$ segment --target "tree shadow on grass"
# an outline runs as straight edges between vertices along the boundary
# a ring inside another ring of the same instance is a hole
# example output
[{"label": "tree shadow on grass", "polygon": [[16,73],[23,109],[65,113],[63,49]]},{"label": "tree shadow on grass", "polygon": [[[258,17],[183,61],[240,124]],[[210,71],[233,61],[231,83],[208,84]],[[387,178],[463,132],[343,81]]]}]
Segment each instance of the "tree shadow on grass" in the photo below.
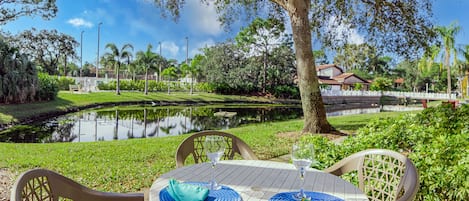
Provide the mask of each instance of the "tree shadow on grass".
[{"label": "tree shadow on grass", "polygon": [[7,125],[22,123],[26,123],[32,121],[48,118],[70,112],[77,111],[79,108],[73,104],[73,102],[60,98],[56,98],[55,100],[49,101],[45,101],[32,103],[16,104],[6,104],[0,105],[0,129]]}]

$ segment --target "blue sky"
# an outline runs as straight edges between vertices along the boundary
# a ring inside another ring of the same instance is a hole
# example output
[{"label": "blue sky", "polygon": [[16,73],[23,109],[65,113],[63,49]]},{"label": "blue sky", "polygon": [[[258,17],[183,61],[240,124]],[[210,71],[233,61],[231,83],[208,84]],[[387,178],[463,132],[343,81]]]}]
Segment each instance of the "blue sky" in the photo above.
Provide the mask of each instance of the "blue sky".
[{"label": "blue sky", "polygon": [[[187,0],[180,19],[177,23],[168,18],[161,18],[160,10],[146,0],[82,0],[78,1],[66,0],[56,0],[59,10],[56,17],[46,22],[39,17],[24,17],[0,27],[4,31],[8,31],[15,34],[21,31],[34,27],[38,29],[56,29],[60,32],[71,35],[80,43],[80,34],[83,30],[83,62],[96,63],[98,31],[98,23],[103,23],[100,27],[100,55],[104,54],[106,43],[114,43],[120,47],[126,43],[134,44],[134,51],[146,50],[146,46],[151,43],[155,52],[159,52],[158,42],[162,42],[162,55],[169,59],[185,60],[186,54],[186,36],[189,41],[189,58],[197,53],[199,48],[209,46],[235,36],[240,28],[239,24],[231,27],[231,32],[225,32],[216,20],[217,15],[213,7],[201,5],[198,0]],[[452,21],[457,20],[462,29],[456,39],[456,44],[469,44],[469,19],[469,0],[434,0],[434,21],[436,25],[448,26]],[[77,47],[77,54],[80,55],[80,47]],[[353,36],[359,38],[361,36]]]}]

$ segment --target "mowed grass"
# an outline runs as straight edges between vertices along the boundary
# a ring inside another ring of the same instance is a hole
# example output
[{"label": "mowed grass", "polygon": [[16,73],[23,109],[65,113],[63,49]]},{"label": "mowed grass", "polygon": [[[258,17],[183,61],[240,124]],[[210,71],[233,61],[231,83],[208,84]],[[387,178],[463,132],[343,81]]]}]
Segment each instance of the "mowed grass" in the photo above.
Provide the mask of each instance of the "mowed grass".
[{"label": "mowed grass", "polygon": [[[39,167],[54,170],[87,186],[98,190],[120,192],[135,192],[150,187],[153,181],[161,175],[175,168],[174,155],[179,144],[187,135],[180,136],[101,142],[67,143],[39,144],[18,144],[0,143],[0,168],[7,168],[16,175],[26,170]],[[291,120],[289,121],[248,125],[226,131],[236,135],[250,145],[258,157],[264,160],[287,154],[291,148],[292,139],[276,135],[283,132],[299,132],[303,126],[303,120]],[[352,131],[361,127],[372,119],[400,115],[404,114],[401,112],[388,112],[384,113],[343,116],[328,118],[332,125],[339,129],[345,128]]]},{"label": "mowed grass", "polygon": [[272,100],[260,97],[253,97],[229,95],[221,95],[210,93],[206,93],[198,92],[191,95],[186,92],[177,92],[169,94],[164,92],[152,93],[145,95],[141,92],[130,92],[122,91],[121,95],[117,95],[113,92],[83,93],[84,94],[72,93],[65,91],[60,91],[56,100],[51,101],[35,103],[7,105],[6,104],[0,105],[0,124],[8,124],[12,122],[17,122],[27,118],[41,115],[46,113],[58,111],[65,111],[68,109],[77,107],[107,103],[132,103],[151,104],[152,101],[158,104],[196,102],[201,103],[212,103],[235,102],[251,102],[266,103]]}]

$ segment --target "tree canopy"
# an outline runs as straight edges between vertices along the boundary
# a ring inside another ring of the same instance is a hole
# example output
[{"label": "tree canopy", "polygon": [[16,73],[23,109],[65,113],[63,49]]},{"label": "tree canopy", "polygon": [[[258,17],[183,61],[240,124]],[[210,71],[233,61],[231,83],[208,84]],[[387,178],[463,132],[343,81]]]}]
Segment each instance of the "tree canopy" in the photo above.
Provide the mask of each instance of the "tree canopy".
[{"label": "tree canopy", "polygon": [[56,5],[56,0],[0,0],[0,25],[3,25],[11,21],[13,21],[20,17],[24,16],[39,15],[43,18],[48,20],[56,16],[58,9]]},{"label": "tree canopy", "polygon": [[[378,1],[370,0],[345,1],[341,0],[268,0],[251,1],[239,0],[226,1],[218,0],[213,1],[202,0],[199,2],[207,4],[213,3],[219,15],[219,19],[224,25],[228,25],[243,15],[247,16],[262,15],[274,16],[283,19],[288,15],[293,36],[299,85],[305,122],[303,132],[316,133],[329,133],[332,129],[326,118],[326,113],[322,99],[317,76],[312,48],[312,33],[323,44],[332,48],[338,48],[340,43],[347,43],[347,39],[351,29],[355,29],[364,35],[366,40],[375,47],[382,51],[394,52],[400,55],[409,56],[415,55],[420,49],[428,46],[429,39],[435,36],[431,21],[431,0],[406,0],[398,1],[382,0]],[[155,5],[163,10],[164,15],[171,14],[176,20],[186,0],[154,0]]]},{"label": "tree canopy", "polygon": [[32,30],[27,30],[22,32],[15,36],[8,36],[9,40],[18,48],[19,48],[20,52],[29,55],[34,62],[41,67],[46,72],[50,74],[57,74],[57,67],[59,63],[61,58],[65,59],[73,59],[77,58],[75,49],[78,47],[78,43],[73,37],[63,33],[60,33],[56,30],[41,30],[39,31],[33,28]]}]

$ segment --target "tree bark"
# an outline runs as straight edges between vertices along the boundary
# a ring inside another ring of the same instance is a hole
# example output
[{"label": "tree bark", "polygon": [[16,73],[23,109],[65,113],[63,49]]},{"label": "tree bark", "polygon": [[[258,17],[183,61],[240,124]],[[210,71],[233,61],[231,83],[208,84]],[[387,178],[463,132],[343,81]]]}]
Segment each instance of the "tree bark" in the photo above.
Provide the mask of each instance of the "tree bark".
[{"label": "tree bark", "polygon": [[296,62],[300,93],[304,118],[304,126],[302,132],[305,133],[329,133],[332,129],[326,117],[326,113],[321,94],[313,56],[312,47],[311,31],[308,17],[311,1],[309,0],[291,0],[289,1],[283,1],[285,7],[290,17],[291,24],[293,35],[294,46],[296,51]]}]

